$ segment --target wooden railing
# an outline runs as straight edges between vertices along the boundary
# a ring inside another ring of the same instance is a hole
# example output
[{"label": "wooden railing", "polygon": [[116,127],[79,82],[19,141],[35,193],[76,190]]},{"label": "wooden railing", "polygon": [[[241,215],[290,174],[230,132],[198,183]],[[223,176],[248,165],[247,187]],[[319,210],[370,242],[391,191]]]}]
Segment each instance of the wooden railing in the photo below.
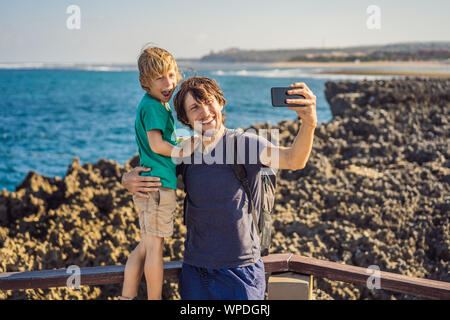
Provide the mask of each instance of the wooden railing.
[{"label": "wooden railing", "polygon": [[[273,254],[263,258],[266,273],[292,272],[356,284],[365,286],[368,278],[372,275],[366,268],[358,267],[291,254]],[[450,299],[450,282],[445,282],[418,278],[387,272],[379,271],[380,289],[433,299]],[[25,272],[10,272],[0,273],[0,290],[11,290],[37,288],[62,287],[67,286],[67,280],[71,275],[65,268],[55,270],[48,270]],[[80,268],[80,285],[98,285],[119,283],[123,282],[124,265],[111,266],[89,267]],[[164,279],[176,279],[181,269],[182,261],[164,262]]]}]

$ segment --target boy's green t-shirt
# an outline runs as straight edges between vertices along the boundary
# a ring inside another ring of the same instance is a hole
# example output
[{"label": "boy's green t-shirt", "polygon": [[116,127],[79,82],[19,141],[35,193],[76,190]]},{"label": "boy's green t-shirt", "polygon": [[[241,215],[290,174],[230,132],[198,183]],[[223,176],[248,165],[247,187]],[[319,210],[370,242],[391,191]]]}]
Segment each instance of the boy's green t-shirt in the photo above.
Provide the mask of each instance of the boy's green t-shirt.
[{"label": "boy's green t-shirt", "polygon": [[147,131],[157,129],[162,132],[162,139],[176,146],[175,122],[169,104],[166,103],[168,110],[158,101],[146,93],[140,103],[137,110],[135,126],[136,140],[138,146],[140,161],[140,166],[152,168],[151,172],[142,172],[141,175],[160,177],[162,186],[167,188],[176,189],[177,181],[175,170],[176,166],[171,157],[160,155],[152,151],[150,147],[147,135]]}]

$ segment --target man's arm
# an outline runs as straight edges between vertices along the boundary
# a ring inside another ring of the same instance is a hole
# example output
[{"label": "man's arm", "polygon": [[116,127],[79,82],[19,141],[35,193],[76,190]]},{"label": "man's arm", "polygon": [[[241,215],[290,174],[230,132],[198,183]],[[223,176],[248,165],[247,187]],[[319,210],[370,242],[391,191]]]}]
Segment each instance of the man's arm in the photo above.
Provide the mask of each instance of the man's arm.
[{"label": "man's arm", "polygon": [[309,158],[312,147],[314,135],[315,127],[308,124],[302,124],[301,128],[294,141],[291,147],[287,147],[267,146],[260,155],[260,159],[261,163],[267,166],[280,169],[298,170],[304,168]]},{"label": "man's arm", "polygon": [[305,83],[294,83],[289,87],[293,88],[295,87],[299,89],[292,89],[288,91],[288,94],[293,95],[303,95],[306,99],[287,99],[286,102],[292,104],[301,104],[301,107],[289,107],[289,109],[296,111],[298,115],[302,120],[302,125],[292,145],[288,147],[267,146],[260,155],[260,160],[264,165],[275,168],[282,169],[298,170],[304,168],[309,158],[313,143],[314,132],[317,125],[316,104],[316,97]]}]

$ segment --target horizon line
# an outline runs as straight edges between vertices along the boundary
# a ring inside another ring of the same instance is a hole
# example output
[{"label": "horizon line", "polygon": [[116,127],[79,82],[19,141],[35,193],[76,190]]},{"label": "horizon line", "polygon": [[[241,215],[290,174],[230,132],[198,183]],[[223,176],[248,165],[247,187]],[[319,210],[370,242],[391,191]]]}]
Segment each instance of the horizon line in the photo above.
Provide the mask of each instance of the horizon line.
[{"label": "horizon line", "polygon": [[[222,52],[231,49],[235,49],[243,51],[283,51],[306,50],[326,50],[335,49],[339,50],[346,49],[362,47],[370,47],[385,46],[394,45],[417,44],[421,43],[423,44],[442,43],[440,44],[446,43],[450,45],[450,40],[430,40],[426,41],[420,40],[415,41],[397,42],[392,42],[381,44],[361,44],[357,45],[337,46],[309,47],[288,48],[260,49],[244,49],[237,47],[231,47],[215,50],[210,50],[210,53],[205,54],[199,57],[182,57],[176,58],[176,60],[187,61],[193,61],[200,60],[204,57],[207,56],[213,52]],[[128,65],[135,64],[137,61],[126,61],[104,62],[92,61],[88,62],[60,61],[0,61],[0,64],[23,64],[27,63],[32,64],[40,64],[38,63],[47,64],[58,64],[63,65],[67,64],[76,65],[95,64],[112,65]]]}]

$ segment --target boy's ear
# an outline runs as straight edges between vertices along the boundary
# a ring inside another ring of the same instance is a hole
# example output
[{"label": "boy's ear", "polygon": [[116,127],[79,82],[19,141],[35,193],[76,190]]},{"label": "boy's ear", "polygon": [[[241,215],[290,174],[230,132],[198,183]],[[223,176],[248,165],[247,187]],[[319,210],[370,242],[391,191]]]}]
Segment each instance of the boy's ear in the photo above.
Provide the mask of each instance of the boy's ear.
[{"label": "boy's ear", "polygon": [[150,90],[150,86],[148,85],[147,81],[144,81],[144,80],[140,75],[139,79],[141,86],[145,91],[149,91]]}]

